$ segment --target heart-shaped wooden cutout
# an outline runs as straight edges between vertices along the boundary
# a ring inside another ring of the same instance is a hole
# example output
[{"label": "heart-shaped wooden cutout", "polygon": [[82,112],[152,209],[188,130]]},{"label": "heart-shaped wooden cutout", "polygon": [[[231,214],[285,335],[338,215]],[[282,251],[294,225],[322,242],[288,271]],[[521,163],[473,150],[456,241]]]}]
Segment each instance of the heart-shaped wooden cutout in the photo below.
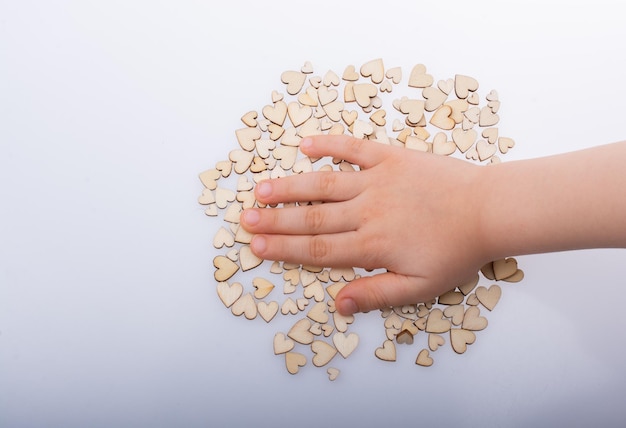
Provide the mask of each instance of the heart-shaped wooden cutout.
[{"label": "heart-shaped wooden cutout", "polygon": [[259,114],[255,111],[249,111],[242,116],[241,119],[242,122],[249,127],[255,127],[257,126],[257,122],[256,120]]},{"label": "heart-shaped wooden cutout", "polygon": [[373,83],[377,84],[382,82],[384,75],[384,65],[382,59],[379,58],[369,61],[361,66],[360,72],[363,77],[370,77]]},{"label": "heart-shaped wooden cutout", "polygon": [[433,360],[429,355],[429,351],[426,349],[422,349],[418,354],[415,364],[425,367],[429,367],[433,365]]},{"label": "heart-shaped wooden cutout", "polygon": [[254,153],[243,150],[236,149],[229,152],[229,160],[233,162],[233,168],[237,174],[242,174],[246,172],[249,168],[254,158]]},{"label": "heart-shaped wooden cutout", "polygon": [[494,280],[501,280],[509,277],[516,273],[517,269],[517,261],[512,257],[510,258],[506,258],[495,260],[493,263]]},{"label": "heart-shaped wooden cutout", "polygon": [[424,117],[425,103],[423,100],[412,99],[408,99],[401,102],[399,106],[399,111],[407,115],[407,120],[412,124],[418,124],[423,117]]},{"label": "heart-shaped wooden cutout", "polygon": [[445,340],[443,337],[436,334],[429,334],[428,337],[428,346],[431,351],[434,352],[441,346],[445,345]]},{"label": "heart-shaped wooden cutout", "polygon": [[262,109],[262,113],[264,117],[273,123],[277,125],[282,126],[283,125],[287,115],[287,104],[283,101],[279,101],[271,105],[267,105]]},{"label": "heart-shaped wooden cutout", "polygon": [[[284,315],[290,314],[294,315],[298,313],[299,311],[298,307],[296,303],[293,299],[289,298],[287,298],[283,303],[281,306],[281,313]],[[286,291],[285,294],[289,294]]]},{"label": "heart-shaped wooden cutout", "polygon": [[271,282],[264,278],[260,277],[256,277],[251,281],[255,289],[256,289],[254,293],[254,297],[258,299],[263,299],[273,290],[275,286]]},{"label": "heart-shaped wooden cutout", "polygon": [[234,236],[228,230],[223,227],[220,227],[213,240],[213,244],[215,248],[219,249],[225,246],[230,247],[234,246]]},{"label": "heart-shaped wooden cutout", "polygon": [[477,90],[479,86],[478,81],[470,76],[456,74],[455,79],[454,86],[456,95],[459,99],[463,99],[468,98],[469,92],[473,92]]},{"label": "heart-shaped wooden cutout", "polygon": [[312,360],[313,364],[317,367],[322,367],[329,363],[337,353],[338,351],[336,348],[322,340],[314,340],[311,344],[311,349],[314,354]]},{"label": "heart-shaped wooden cutout", "polygon": [[497,284],[493,284],[488,288],[481,286],[478,287],[475,292],[476,296],[480,302],[484,307],[490,311],[494,309],[496,305],[499,301],[501,297],[501,288]]},{"label": "heart-shaped wooden cutout", "polygon": [[306,75],[304,73],[296,71],[286,71],[281,74],[281,82],[287,85],[287,91],[290,95],[294,95],[298,93],[302,88],[306,79]]},{"label": "heart-shaped wooden cutout", "polygon": [[515,143],[513,139],[506,137],[500,137],[498,140],[498,145],[499,149],[502,154],[507,154],[508,150],[514,147]]},{"label": "heart-shaped wooden cutout", "polygon": [[396,361],[396,348],[394,342],[391,340],[385,340],[381,346],[375,350],[375,356],[381,360],[391,362]]},{"label": "heart-shaped wooden cutout", "polygon": [[283,354],[289,352],[295,347],[295,343],[290,339],[286,337],[283,333],[276,333],[273,340],[273,347],[275,355]]},{"label": "heart-shaped wooden cutout", "polygon": [[421,64],[416,64],[413,68],[409,77],[408,86],[413,87],[420,88],[424,88],[432,85],[434,80],[432,76],[426,73],[426,69],[425,65]]},{"label": "heart-shaped wooden cutout", "polygon": [[472,147],[475,142],[477,137],[477,133],[475,130],[471,129],[465,131],[459,128],[455,128],[452,132],[452,139],[461,152],[464,153],[468,151]]},{"label": "heart-shaped wooden cutout", "polygon": [[214,258],[213,263],[216,270],[214,273],[215,280],[218,282],[224,282],[231,278],[239,269],[239,266],[231,260],[225,256],[219,255]]},{"label": "heart-shaped wooden cutout", "polygon": [[257,307],[259,315],[268,323],[277,315],[279,309],[279,305],[276,301],[272,301],[268,303],[262,301],[258,303]]},{"label": "heart-shaped wooden cutout", "polygon": [[359,341],[359,336],[355,333],[351,333],[346,335],[342,332],[336,332],[333,336],[333,343],[338,352],[342,355],[342,357],[346,358],[355,350],[358,345]]},{"label": "heart-shaped wooden cutout", "polygon": [[327,373],[329,377],[329,380],[332,381],[336,380],[340,373],[340,370],[336,369],[338,368],[334,368],[330,367],[332,368],[328,368]]},{"label": "heart-shaped wooden cutout", "polygon": [[256,318],[258,312],[256,304],[251,294],[250,293],[246,293],[239,298],[231,307],[231,312],[236,316],[244,315],[246,319],[251,320]]},{"label": "heart-shaped wooden cutout", "polygon": [[303,354],[295,352],[286,352],[285,355],[285,361],[287,370],[290,374],[294,374],[294,375],[298,373],[300,368],[306,365],[306,358]]},{"label": "heart-shaped wooden cutout", "polygon": [[435,308],[431,310],[427,320],[426,327],[426,332],[431,333],[444,333],[450,330],[451,326],[449,320],[445,318],[443,313],[440,308]]},{"label": "heart-shaped wooden cutout", "polygon": [[250,247],[246,245],[241,247],[239,257],[242,271],[247,271],[252,269],[260,265],[264,261],[255,255],[254,255]]},{"label": "heart-shaped wooden cutout", "polygon": [[444,103],[448,96],[448,94],[444,93],[440,89],[436,87],[429,86],[423,89],[422,94],[425,100],[425,110],[431,112],[438,108]]},{"label": "heart-shaped wooden cutout", "polygon": [[495,113],[488,107],[484,107],[480,109],[478,125],[482,127],[487,127],[496,125],[499,121],[499,116]]},{"label": "heart-shaped wooden cutout", "polygon": [[348,65],[345,69],[342,76],[342,79],[349,82],[356,81],[359,79],[359,75],[356,71],[354,65]]},{"label": "heart-shaped wooden cutout", "polygon": [[443,312],[445,317],[450,318],[451,322],[456,326],[460,325],[463,321],[465,311],[463,305],[457,304],[445,308]]},{"label": "heart-shaped wooden cutout", "polygon": [[329,315],[327,312],[327,303],[322,301],[312,306],[307,315],[310,319],[321,324],[326,324],[329,320]]},{"label": "heart-shaped wooden cutout", "polygon": [[312,108],[308,106],[302,106],[297,102],[290,102],[287,107],[287,112],[290,120],[294,127],[297,127],[301,125],[305,122],[312,116],[313,112]]},{"label": "heart-shaped wooden cutout", "polygon": [[464,353],[467,349],[467,345],[470,345],[474,343],[476,338],[475,334],[471,331],[466,330],[462,329],[450,329],[450,339],[451,345],[453,349],[456,353],[460,354]]},{"label": "heart-shaped wooden cutout", "polygon": [[396,336],[396,340],[398,344],[413,344],[414,340],[414,337],[412,333],[407,330],[401,330]]},{"label": "heart-shaped wooden cutout", "polygon": [[488,323],[487,319],[481,316],[480,315],[480,309],[476,306],[472,306],[467,308],[463,320],[462,327],[464,330],[477,331],[482,330],[487,327]]},{"label": "heart-shaped wooden cutout", "polygon": [[363,108],[369,106],[372,99],[377,95],[378,91],[377,87],[375,85],[368,83],[362,83],[360,84],[354,84],[353,89],[355,97],[357,104]]},{"label": "heart-shaped wooden cutout", "polygon": [[234,283],[230,285],[226,282],[218,282],[217,287],[217,293],[220,299],[224,305],[228,308],[240,298],[243,293],[243,286],[239,283]]},{"label": "heart-shaped wooden cutout", "polygon": [[217,181],[221,176],[221,172],[216,169],[209,169],[199,174],[199,178],[202,183],[207,189],[211,190],[215,190],[217,187]]},{"label": "heart-shaped wooden cutout", "polygon": [[312,325],[310,320],[306,318],[302,318],[296,322],[288,332],[287,336],[297,342],[302,344],[307,345],[312,343],[314,339],[314,335],[309,331]]},{"label": "heart-shaped wooden cutout", "polygon": [[255,147],[255,141],[261,137],[261,130],[257,128],[253,128],[248,127],[235,130],[236,137],[242,149],[249,151],[253,151]]}]

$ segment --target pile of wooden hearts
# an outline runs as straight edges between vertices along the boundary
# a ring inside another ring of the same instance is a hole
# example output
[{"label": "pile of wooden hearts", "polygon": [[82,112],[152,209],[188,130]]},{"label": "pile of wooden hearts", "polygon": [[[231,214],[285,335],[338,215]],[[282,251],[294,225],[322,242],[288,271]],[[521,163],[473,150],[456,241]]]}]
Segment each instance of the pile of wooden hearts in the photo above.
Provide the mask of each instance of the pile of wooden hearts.
[{"label": "pile of wooden hearts", "polygon": [[[485,97],[486,104],[481,107],[477,80],[462,74],[436,82],[421,63],[412,67],[406,86],[401,87],[402,71],[400,67],[385,69],[382,59],[375,59],[362,65],[358,71],[352,64],[346,67],[341,77],[331,70],[322,75],[315,75],[311,64],[307,61],[300,70],[285,71],[281,76],[284,91],[272,90],[271,102],[259,111],[250,110],[241,117],[244,126],[234,132],[239,146],[230,151],[226,159],[198,175],[204,187],[198,200],[209,217],[221,217],[222,222],[213,239],[213,245],[224,252],[213,259],[218,296],[231,313],[251,320],[259,317],[269,323],[280,313],[297,319],[287,333],[279,332],[274,336],[274,354],[283,356],[288,373],[295,374],[307,363],[307,356],[295,350],[296,344],[311,351],[313,366],[326,367],[338,353],[345,359],[358,347],[359,335],[347,331],[355,318],[340,315],[334,308],[334,299],[341,288],[360,275],[358,268],[339,269],[274,262],[270,265],[254,255],[249,246],[252,236],[238,225],[242,210],[251,207],[266,207],[254,199],[254,186],[261,180],[320,170],[355,170],[359,168],[341,159],[309,159],[298,150],[302,137],[319,134],[350,134],[385,144],[442,155],[463,156],[468,160],[489,164],[500,162],[499,154],[506,154],[514,145],[513,139],[499,135],[498,127],[500,103],[497,92],[492,90]],[[491,311],[500,299],[501,288],[492,281],[518,282],[524,277],[514,258],[506,258],[485,265],[471,283],[461,285],[430,302],[381,310],[387,340],[373,353],[383,361],[396,361],[396,344],[413,344],[418,333],[422,332],[428,345],[417,354],[416,365],[427,366],[434,364],[430,354],[446,343],[443,334],[448,334],[452,350],[462,354],[476,339],[475,332],[485,329],[488,320],[480,315],[480,306]],[[235,280],[237,273],[254,272],[266,264],[269,272],[244,284]],[[402,96],[391,98],[391,110],[383,106],[395,90],[404,90]],[[327,370],[329,379],[334,380],[340,372],[332,367]],[[481,279],[492,282],[490,286],[478,285]],[[276,290],[276,283],[282,283],[282,293]]]}]

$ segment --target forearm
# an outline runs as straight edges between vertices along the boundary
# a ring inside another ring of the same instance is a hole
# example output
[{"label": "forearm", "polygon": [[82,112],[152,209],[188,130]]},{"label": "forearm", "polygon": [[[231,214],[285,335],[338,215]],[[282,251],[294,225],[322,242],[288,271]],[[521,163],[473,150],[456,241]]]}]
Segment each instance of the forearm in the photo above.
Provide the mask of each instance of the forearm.
[{"label": "forearm", "polygon": [[507,256],[590,248],[607,248],[626,247],[626,141],[568,153],[541,158],[491,165],[485,168],[480,187],[483,191],[485,203],[483,207],[481,227],[487,253],[495,259]]}]

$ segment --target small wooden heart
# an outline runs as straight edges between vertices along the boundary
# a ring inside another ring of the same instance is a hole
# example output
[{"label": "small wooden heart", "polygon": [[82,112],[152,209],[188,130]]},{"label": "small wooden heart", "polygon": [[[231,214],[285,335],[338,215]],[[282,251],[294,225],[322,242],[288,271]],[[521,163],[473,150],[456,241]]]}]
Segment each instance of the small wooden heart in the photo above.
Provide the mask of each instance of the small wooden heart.
[{"label": "small wooden heart", "polygon": [[433,360],[429,355],[429,351],[426,349],[422,349],[419,353],[416,360],[416,364],[424,367],[428,367],[432,366],[433,362]]},{"label": "small wooden heart", "polygon": [[300,367],[306,366],[306,358],[303,354],[295,352],[286,352],[285,355],[285,360],[287,371],[291,374],[298,374]]},{"label": "small wooden heart", "polygon": [[311,349],[314,354],[312,360],[313,364],[317,367],[322,367],[329,363],[337,353],[338,351],[336,348],[322,340],[314,340],[311,344]]},{"label": "small wooden heart", "polygon": [[396,348],[394,342],[391,340],[385,340],[381,346],[375,350],[375,356],[381,360],[391,362],[396,361]]}]

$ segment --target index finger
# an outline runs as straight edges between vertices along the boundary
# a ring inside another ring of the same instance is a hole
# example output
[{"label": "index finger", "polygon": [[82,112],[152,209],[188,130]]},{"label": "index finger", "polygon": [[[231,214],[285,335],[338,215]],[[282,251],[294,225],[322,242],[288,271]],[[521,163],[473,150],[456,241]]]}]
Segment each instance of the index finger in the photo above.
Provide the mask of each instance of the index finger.
[{"label": "index finger", "polygon": [[339,135],[316,135],[304,138],[300,143],[300,148],[303,153],[313,158],[329,156],[350,162],[359,166],[363,169],[367,169],[376,165],[386,158],[394,148],[374,141],[359,139],[350,135],[343,134]]}]

